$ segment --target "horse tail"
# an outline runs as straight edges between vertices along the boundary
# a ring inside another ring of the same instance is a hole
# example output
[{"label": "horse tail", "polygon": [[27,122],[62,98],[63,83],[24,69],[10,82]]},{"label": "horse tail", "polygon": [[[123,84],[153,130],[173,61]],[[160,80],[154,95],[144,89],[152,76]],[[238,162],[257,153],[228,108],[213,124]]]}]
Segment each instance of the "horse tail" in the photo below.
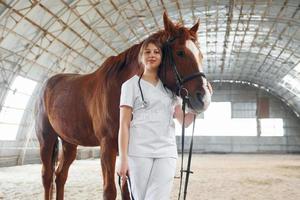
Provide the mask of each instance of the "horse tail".
[{"label": "horse tail", "polygon": [[57,137],[56,139],[53,150],[52,157],[52,165],[54,173],[55,173],[55,168],[57,165],[58,158],[59,146],[59,141]]},{"label": "horse tail", "polygon": [[55,196],[55,190],[53,190],[53,186],[54,187],[56,188],[55,179],[55,171],[57,164],[58,160],[59,144],[58,136],[55,141],[55,143],[53,149],[51,161],[53,172],[53,176],[52,174],[53,180],[52,185],[50,191],[50,199],[52,200],[53,196]]}]

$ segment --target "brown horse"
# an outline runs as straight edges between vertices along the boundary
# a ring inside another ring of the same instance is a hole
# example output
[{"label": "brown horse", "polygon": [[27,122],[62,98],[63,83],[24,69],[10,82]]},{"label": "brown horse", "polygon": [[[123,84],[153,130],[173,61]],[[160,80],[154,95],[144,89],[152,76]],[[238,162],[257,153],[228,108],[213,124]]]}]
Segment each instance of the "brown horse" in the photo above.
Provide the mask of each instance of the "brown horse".
[{"label": "brown horse", "polygon": [[[101,146],[101,163],[103,178],[103,199],[108,200],[112,200],[116,198],[116,190],[114,178],[115,172],[115,163],[118,150],[117,142],[119,123],[119,110],[120,90],[122,83],[141,71],[138,61],[138,55],[141,44],[137,44],[116,56],[112,56],[107,59],[98,70],[92,73],[84,75],[74,74],[59,74],[52,77],[45,83],[39,100],[37,105],[36,126],[36,132],[40,145],[40,152],[42,164],[42,180],[44,188],[44,200],[52,199],[53,178],[55,174],[56,192],[56,199],[60,200],[64,198],[64,186],[67,179],[69,168],[76,156],[77,145],[88,146]],[[159,75],[164,85],[174,92],[178,94],[179,88],[185,87],[190,95],[188,106],[194,110],[199,111],[204,109],[208,106],[210,99],[210,94],[207,87],[207,82],[201,68],[202,54],[195,44],[197,44],[197,32],[199,25],[198,21],[192,28],[188,29],[180,25],[174,25],[164,12],[163,18],[165,30],[160,31],[150,36],[155,38],[164,44],[164,48],[163,63]],[[58,157],[58,137],[62,142],[62,150],[60,156]],[[55,170],[55,164],[58,159],[58,167]],[[128,198],[125,192],[124,199]],[[123,191],[128,191],[124,187]]]}]

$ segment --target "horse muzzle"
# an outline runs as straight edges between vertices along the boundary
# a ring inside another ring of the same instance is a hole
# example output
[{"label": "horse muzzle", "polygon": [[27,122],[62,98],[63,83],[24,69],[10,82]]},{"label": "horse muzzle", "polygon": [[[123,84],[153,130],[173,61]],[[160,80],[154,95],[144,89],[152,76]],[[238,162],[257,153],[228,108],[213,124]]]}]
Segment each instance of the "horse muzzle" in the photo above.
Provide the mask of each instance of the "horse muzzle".
[{"label": "horse muzzle", "polygon": [[188,106],[191,110],[198,114],[202,113],[203,112],[207,109],[210,104],[211,100],[211,95],[210,91],[206,90],[205,89],[205,93],[203,96],[200,91],[198,91],[193,95],[189,97],[189,101]]}]

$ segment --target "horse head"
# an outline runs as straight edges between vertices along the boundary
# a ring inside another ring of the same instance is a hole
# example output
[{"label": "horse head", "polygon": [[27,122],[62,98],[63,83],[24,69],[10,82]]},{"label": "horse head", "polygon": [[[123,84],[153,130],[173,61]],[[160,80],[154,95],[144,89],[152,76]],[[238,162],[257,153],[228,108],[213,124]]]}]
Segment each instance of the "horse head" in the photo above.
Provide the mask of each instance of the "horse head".
[{"label": "horse head", "polygon": [[210,103],[212,90],[203,72],[202,63],[203,56],[199,48],[197,38],[197,33],[199,26],[199,20],[192,28],[188,28],[178,25],[173,24],[165,12],[163,17],[164,23],[164,38],[162,42],[163,54],[163,60],[159,72],[159,76],[165,86],[168,88],[178,96],[187,97],[188,101],[188,107],[195,112],[199,113],[207,109]]}]

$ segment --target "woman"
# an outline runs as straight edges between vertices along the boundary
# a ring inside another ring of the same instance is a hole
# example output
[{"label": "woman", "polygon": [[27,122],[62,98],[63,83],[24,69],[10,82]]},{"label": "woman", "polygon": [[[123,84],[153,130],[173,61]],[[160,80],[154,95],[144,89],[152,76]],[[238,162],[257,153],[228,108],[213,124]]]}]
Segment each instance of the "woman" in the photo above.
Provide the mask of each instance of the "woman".
[{"label": "woman", "polygon": [[[171,91],[165,88],[158,76],[158,72],[162,58],[162,53],[160,43],[152,38],[150,38],[144,41],[139,53],[139,62],[143,67],[143,72],[140,77],[136,75],[122,84],[120,103],[120,117],[119,140],[119,165],[117,171],[118,175],[122,177],[122,184],[125,184],[127,175],[130,176],[132,191],[135,200],[166,200],[170,198],[170,194],[176,169],[177,150],[175,136],[175,127],[173,117],[177,118],[181,124],[183,112],[180,105],[176,104],[177,101]],[[193,121],[194,114],[187,112],[185,125],[189,125]]]}]

